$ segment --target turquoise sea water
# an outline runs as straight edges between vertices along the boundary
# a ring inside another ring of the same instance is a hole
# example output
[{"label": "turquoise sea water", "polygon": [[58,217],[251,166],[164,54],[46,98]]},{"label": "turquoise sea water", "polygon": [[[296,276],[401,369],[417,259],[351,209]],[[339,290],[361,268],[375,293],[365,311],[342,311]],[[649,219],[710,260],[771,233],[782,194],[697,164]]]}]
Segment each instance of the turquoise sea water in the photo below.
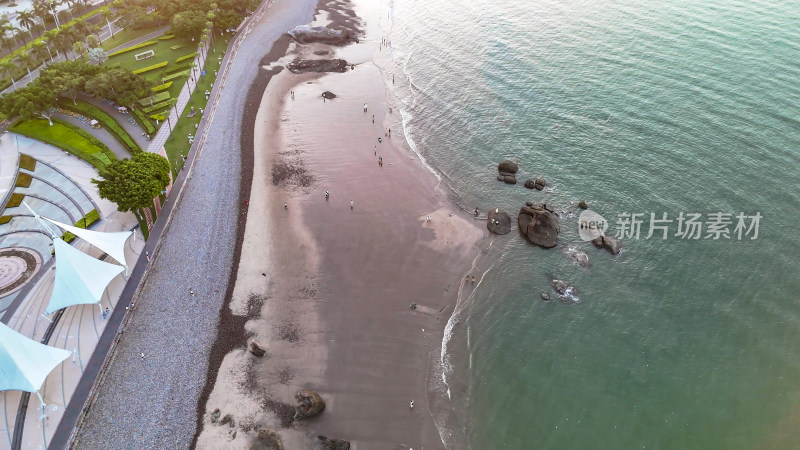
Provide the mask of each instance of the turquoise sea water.
[{"label": "turquoise sea water", "polygon": [[[446,344],[445,364],[450,409],[438,419],[451,448],[795,448],[800,440],[800,190],[800,1],[626,1],[393,0],[391,36],[399,99],[410,143],[439,174],[464,209],[499,207],[514,214],[526,200],[553,204],[563,213],[559,247],[547,251],[527,245],[517,232],[497,239],[480,262],[481,282],[462,298]],[[651,212],[675,220],[679,213],[701,213],[761,214],[758,239],[706,239],[682,240],[673,221],[668,239],[646,239]],[[624,253],[614,258],[578,238],[574,201],[583,200],[610,222],[609,234],[615,234],[620,213],[644,213],[641,238],[623,240]],[[543,193],[494,181],[497,162],[508,157],[520,162],[519,181],[544,175],[551,187]],[[578,289],[579,303],[542,302],[553,277],[567,280]],[[570,249],[587,252],[592,266],[581,269],[568,255]]]}]

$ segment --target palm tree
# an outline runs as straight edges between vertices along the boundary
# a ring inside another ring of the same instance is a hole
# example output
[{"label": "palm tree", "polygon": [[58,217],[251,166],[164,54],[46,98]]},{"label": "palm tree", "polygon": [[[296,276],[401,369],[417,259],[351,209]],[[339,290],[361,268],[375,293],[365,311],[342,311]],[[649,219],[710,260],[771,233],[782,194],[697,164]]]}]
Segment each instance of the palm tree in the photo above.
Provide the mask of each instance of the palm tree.
[{"label": "palm tree", "polygon": [[13,51],[14,47],[14,40],[8,37],[4,34],[0,34],[0,45],[1,45],[6,48],[9,52]]},{"label": "palm tree", "polygon": [[9,23],[3,26],[3,34],[10,32],[10,34],[16,43],[18,36],[18,35],[14,33],[20,30],[14,25]]},{"label": "palm tree", "polygon": [[53,42],[56,50],[62,52],[67,60],[70,60],[68,53],[72,46],[73,41],[70,35],[64,31],[59,31],[53,35]]},{"label": "palm tree", "polygon": [[0,62],[0,73],[4,73],[6,75],[11,79],[14,90],[16,90],[16,86],[15,81],[13,75],[15,70],[17,66],[11,61],[7,60]]},{"label": "palm tree", "polygon": [[36,23],[34,18],[34,14],[28,10],[23,10],[18,13],[17,17],[18,23],[22,26],[29,32],[31,39],[33,39],[32,32],[31,30]]},{"label": "palm tree", "polygon": [[43,1],[37,1],[35,0],[33,4],[33,14],[40,18],[44,27],[46,28],[46,19],[49,14],[49,10],[46,3]]},{"label": "palm tree", "polygon": [[[48,53],[52,49],[50,48],[55,46],[55,42],[57,38],[58,31],[56,30],[49,30],[45,32],[44,36],[45,36],[44,40],[47,44]],[[52,53],[50,55],[51,61],[54,59]]]},{"label": "palm tree", "polygon": [[22,52],[15,58],[15,62],[16,62],[20,65],[25,66],[28,73],[29,79],[32,80],[32,75],[29,67],[35,63],[34,59],[31,55],[26,52]]},{"label": "palm tree", "polygon": [[114,18],[114,14],[111,10],[110,8],[105,8],[105,9],[101,11],[101,16],[106,20],[109,31],[109,37],[113,37],[113,29],[111,25],[110,19]]},{"label": "palm tree", "polygon": [[50,52],[49,47],[46,42],[40,41],[32,45],[32,53],[38,60],[42,61],[43,65],[47,60],[48,55],[52,61],[52,56]]}]

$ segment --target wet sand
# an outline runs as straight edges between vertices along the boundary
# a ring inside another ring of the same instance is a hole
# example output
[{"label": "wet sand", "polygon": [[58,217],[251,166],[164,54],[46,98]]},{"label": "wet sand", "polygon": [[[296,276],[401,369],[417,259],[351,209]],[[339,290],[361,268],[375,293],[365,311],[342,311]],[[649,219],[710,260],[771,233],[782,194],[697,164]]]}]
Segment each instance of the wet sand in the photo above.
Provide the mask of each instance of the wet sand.
[{"label": "wet sand", "polygon": [[[365,33],[360,43],[344,47],[290,44],[287,56],[269,68],[290,62],[298,53],[309,58],[341,57],[354,64],[356,69],[340,74],[293,74],[284,69],[270,78],[254,121],[253,172],[240,258],[230,305],[230,315],[246,320],[245,332],[268,350],[262,359],[245,352],[241,336],[233,337],[239,346],[225,356],[206,404],[198,448],[247,448],[260,428],[275,428],[287,448],[309,448],[317,434],[345,439],[361,449],[443,448],[428,405],[427,390],[431,358],[439,353],[443,329],[456,302],[457,293],[487,231],[469,216],[454,209],[437,189],[437,180],[404,145],[398,110],[389,113],[384,76],[373,62],[387,56],[378,49],[382,34],[379,17],[386,14],[385,5],[369,5],[362,1],[354,7]],[[328,405],[321,416],[291,423],[293,396],[299,388],[318,391]],[[352,17],[349,4],[329,3],[313,25],[326,25],[328,18],[340,24]],[[236,426],[213,424],[210,412],[233,416]],[[323,102],[321,92],[333,91],[338,98]],[[313,52],[328,50],[333,53],[317,57]],[[276,185],[281,172],[291,174]],[[389,127],[393,137],[384,135]]]}]

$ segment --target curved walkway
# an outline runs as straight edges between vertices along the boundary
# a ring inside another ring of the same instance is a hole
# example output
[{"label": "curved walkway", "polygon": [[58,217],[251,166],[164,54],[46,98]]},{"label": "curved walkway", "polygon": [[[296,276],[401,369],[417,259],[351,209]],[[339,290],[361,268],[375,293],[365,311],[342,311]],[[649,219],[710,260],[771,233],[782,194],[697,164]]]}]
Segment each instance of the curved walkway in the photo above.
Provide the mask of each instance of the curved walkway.
[{"label": "curved walkway", "polygon": [[79,95],[79,99],[91,104],[109,115],[119,123],[123,128],[134,140],[138,144],[142,150],[146,150],[151,142],[143,135],[143,131],[136,121],[132,119],[132,114],[122,114],[113,106],[105,102],[87,96]]},{"label": "curved walkway", "polygon": [[121,145],[111,134],[110,132],[103,128],[94,128],[75,117],[59,113],[56,113],[55,117],[78,127],[82,129],[96,138],[106,145],[114,154],[119,159],[129,158],[130,155],[126,148]]}]

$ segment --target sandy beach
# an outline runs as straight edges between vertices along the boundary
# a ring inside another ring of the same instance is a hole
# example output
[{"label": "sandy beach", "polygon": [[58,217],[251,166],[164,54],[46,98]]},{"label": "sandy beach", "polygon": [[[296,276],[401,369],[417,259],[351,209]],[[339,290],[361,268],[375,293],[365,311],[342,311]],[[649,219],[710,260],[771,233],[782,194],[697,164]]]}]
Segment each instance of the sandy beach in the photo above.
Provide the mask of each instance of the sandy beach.
[{"label": "sandy beach", "polygon": [[[429,408],[427,389],[431,358],[439,353],[443,329],[456,303],[458,292],[486,234],[482,223],[455,209],[437,189],[438,181],[405,146],[399,113],[387,103],[386,83],[392,78],[378,69],[380,59],[389,57],[382,42],[387,24],[387,5],[333,2],[321,5],[312,24],[351,29],[355,25],[360,33],[360,43],[339,47],[278,42],[271,56],[286,49],[287,55],[264,67],[269,74],[298,57],[305,59],[343,58],[355,68],[342,73],[294,74],[285,69],[270,77],[253,122],[252,172],[248,208],[239,263],[228,312],[224,311],[219,339],[235,349],[225,355],[210,390],[197,443],[199,448],[248,448],[260,428],[276,429],[286,448],[310,448],[317,435],[346,439],[357,449],[444,448]],[[320,394],[328,406],[320,416],[296,422],[291,421],[294,392],[309,388]],[[268,350],[260,359],[245,351],[243,333]],[[230,414],[236,426],[220,425],[219,418]],[[323,91],[335,92],[337,99],[323,101]],[[227,328],[245,323],[243,332]],[[242,135],[248,131],[246,116]]]}]

